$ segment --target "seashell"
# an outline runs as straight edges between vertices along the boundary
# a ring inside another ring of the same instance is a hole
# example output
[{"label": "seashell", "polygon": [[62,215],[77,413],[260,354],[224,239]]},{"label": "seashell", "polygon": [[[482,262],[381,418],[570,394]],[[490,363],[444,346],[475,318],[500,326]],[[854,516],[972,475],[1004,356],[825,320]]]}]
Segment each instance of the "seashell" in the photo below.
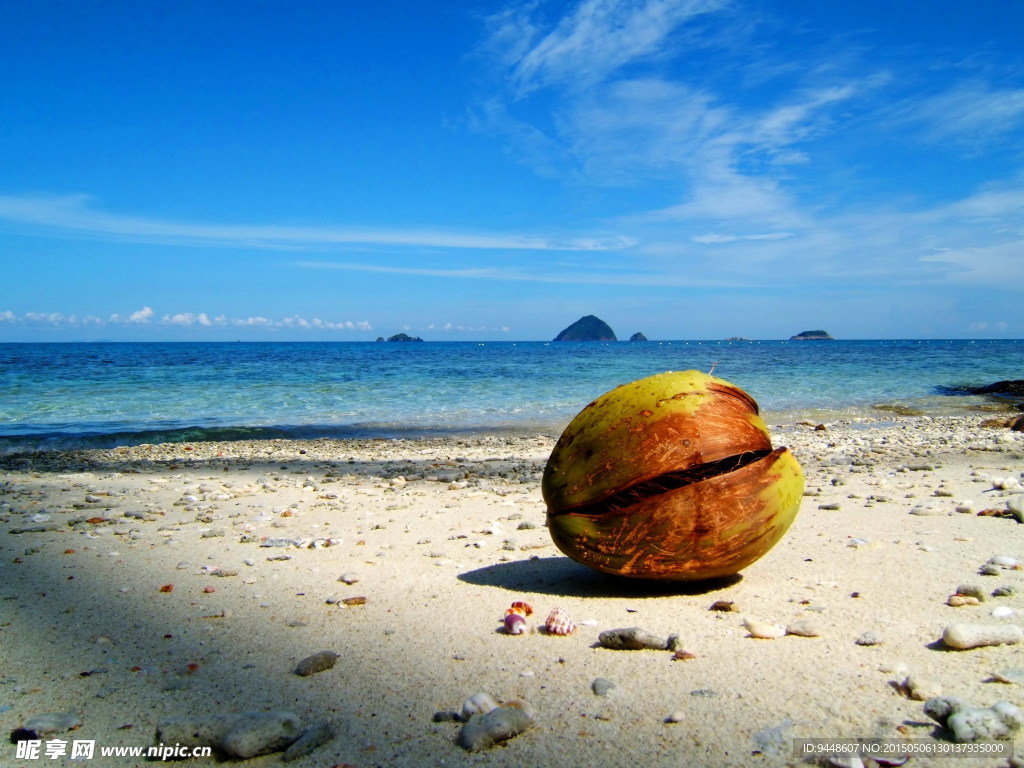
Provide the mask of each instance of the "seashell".
[{"label": "seashell", "polygon": [[759,639],[775,639],[784,636],[786,632],[785,628],[780,625],[757,621],[749,619],[744,619],[742,623],[751,637]]},{"label": "seashell", "polygon": [[514,601],[511,605],[511,609],[516,609],[522,612],[522,615],[529,617],[533,612],[532,606],[528,603],[524,601]]},{"label": "seashell", "polygon": [[577,628],[575,624],[564,609],[555,607],[549,614],[544,624],[544,628],[549,634],[565,636],[572,634]]},{"label": "seashell", "polygon": [[523,634],[526,630],[526,620],[521,614],[515,613],[509,613],[504,618],[503,626],[506,634],[515,635]]},{"label": "seashell", "polygon": [[461,709],[462,717],[467,721],[472,715],[479,714],[486,714],[498,708],[498,704],[489,694],[481,692],[468,697],[463,703]]}]

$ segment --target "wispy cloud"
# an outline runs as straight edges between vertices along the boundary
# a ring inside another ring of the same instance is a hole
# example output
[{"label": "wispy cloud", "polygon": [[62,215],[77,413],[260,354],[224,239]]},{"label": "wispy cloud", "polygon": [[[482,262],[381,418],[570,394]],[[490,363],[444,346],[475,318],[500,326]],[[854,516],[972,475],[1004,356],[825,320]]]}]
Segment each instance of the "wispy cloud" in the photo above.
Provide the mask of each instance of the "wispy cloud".
[{"label": "wispy cloud", "polygon": [[626,2],[611,0],[585,0],[547,32],[526,14],[533,6],[514,12],[506,12],[492,19],[494,37],[512,44],[505,59],[512,62],[510,81],[517,99],[543,87],[555,85],[571,89],[584,88],[604,80],[612,73],[630,63],[659,53],[666,38],[683,23],[695,17],[721,9],[728,4],[727,0],[645,0]]},{"label": "wispy cloud", "polygon": [[582,251],[618,249],[632,244],[622,236],[554,236],[426,230],[377,229],[264,225],[201,224],[144,218],[105,212],[94,207],[92,198],[86,195],[60,196],[0,196],[0,221],[30,226],[41,232],[65,233],[69,232],[127,240],[176,244],[221,245],[255,248],[296,249],[353,245],[372,245],[402,247],[433,247],[457,249],[534,251]]},{"label": "wispy cloud", "polygon": [[127,315],[117,313],[104,317],[93,315],[80,316],[73,314],[67,315],[57,312],[26,312],[20,315],[10,310],[0,311],[0,324],[60,327],[145,326],[155,325],[184,328],[250,328],[318,330],[347,330],[370,331],[374,329],[368,321],[328,321],[317,318],[305,318],[297,315],[276,319],[259,316],[241,317],[229,317],[223,314],[214,316],[204,312],[189,312],[167,313],[157,318],[153,309],[147,306]]},{"label": "wispy cloud", "polygon": [[743,235],[711,233],[692,237],[693,242],[704,244],[715,244],[730,243],[740,241],[775,240],[785,239],[793,236],[793,233],[787,232],[776,232],[772,233],[767,233]]}]

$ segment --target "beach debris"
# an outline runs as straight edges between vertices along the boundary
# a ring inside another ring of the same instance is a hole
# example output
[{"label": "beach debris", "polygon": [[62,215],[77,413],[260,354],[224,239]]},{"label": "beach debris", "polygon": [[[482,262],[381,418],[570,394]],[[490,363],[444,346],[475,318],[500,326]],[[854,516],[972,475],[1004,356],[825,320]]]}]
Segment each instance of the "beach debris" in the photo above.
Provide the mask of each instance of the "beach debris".
[{"label": "beach debris", "polygon": [[245,759],[284,750],[304,735],[300,719],[292,713],[281,711],[251,711],[246,713],[170,718],[157,723],[156,742],[194,747],[210,747],[227,756]]},{"label": "beach debris", "polygon": [[802,470],[790,450],[773,447],[767,428],[757,417],[758,405],[747,393],[729,382],[695,370],[657,374],[613,389],[586,406],[566,427],[550,455],[541,482],[549,532],[556,546],[571,558],[598,571],[636,578],[693,581],[733,575],[760,558],[782,538],[798,511],[804,486]]},{"label": "beach debris", "polygon": [[527,730],[532,724],[532,718],[521,706],[511,703],[493,709],[484,714],[472,714],[459,732],[458,744],[468,751],[474,752],[488,749],[494,745],[512,738]]},{"label": "beach debris", "polygon": [[991,677],[992,681],[1008,684],[1024,684],[1024,668],[1017,667],[1013,667],[991,673]]},{"label": "beach debris", "polygon": [[942,695],[942,686],[936,681],[930,678],[916,674],[911,674],[904,679],[901,685],[902,690],[908,698],[919,701],[925,701]]},{"label": "beach debris", "polygon": [[995,618],[1006,618],[1015,614],[1015,610],[1007,606],[996,606],[989,614]]},{"label": "beach debris", "polygon": [[329,742],[335,738],[335,731],[328,721],[321,721],[306,728],[299,737],[287,747],[282,755],[282,761],[289,762],[307,756],[323,745]]},{"label": "beach debris", "polygon": [[526,628],[526,620],[521,614],[515,613],[510,613],[505,615],[503,622],[503,629],[506,634],[515,635],[525,634]]},{"label": "beach debris", "polygon": [[924,713],[951,732],[956,742],[967,743],[982,740],[1003,740],[1012,738],[1024,723],[1024,713],[1015,705],[1008,702],[1000,701],[988,708],[975,707],[962,699],[951,697],[936,697],[926,701],[924,705]]},{"label": "beach debris", "polygon": [[674,661],[686,661],[696,659],[697,655],[694,653],[683,649],[679,649],[674,652],[673,658]]},{"label": "beach debris", "polygon": [[461,708],[461,714],[463,721],[467,721],[473,714],[485,714],[499,707],[499,703],[489,694],[485,692],[481,692],[472,695],[463,701]]},{"label": "beach debris", "polygon": [[973,596],[958,594],[954,594],[947,597],[946,604],[952,607],[973,606],[980,604],[980,600]]},{"label": "beach debris", "polygon": [[528,603],[524,601],[513,601],[509,610],[513,610],[519,613],[525,617],[531,616],[533,612],[532,606]]},{"label": "beach debris", "polygon": [[684,721],[685,717],[685,712],[681,710],[676,710],[671,713],[665,718],[664,722],[667,724],[676,724]]},{"label": "beach debris", "polygon": [[607,696],[610,691],[616,687],[615,683],[603,677],[599,677],[592,680],[591,688],[594,694],[602,697]]},{"label": "beach debris", "polygon": [[947,647],[959,650],[965,650],[974,648],[1007,644],[1015,644],[1024,642],[1024,629],[1018,626],[1010,624],[978,624],[956,623],[948,626],[944,629],[941,640]]},{"label": "beach debris", "polygon": [[785,634],[803,637],[818,637],[822,634],[817,623],[811,619],[804,618],[795,620],[785,627]]},{"label": "beach debris", "polygon": [[324,650],[307,657],[300,661],[294,670],[295,674],[305,677],[324,671],[328,670],[334,667],[339,657],[337,653],[328,650]]},{"label": "beach debris", "polygon": [[1007,512],[1011,515],[1020,523],[1024,523],[1024,494],[1019,494],[1010,497],[1005,501]]},{"label": "beach debris", "polygon": [[727,612],[739,612],[739,609],[737,605],[734,601],[722,600],[715,600],[709,608],[710,611]]},{"label": "beach debris", "polygon": [[957,587],[955,591],[956,595],[975,598],[979,602],[984,602],[986,598],[984,590],[979,586],[971,584],[962,584]]},{"label": "beach debris", "polygon": [[39,735],[62,733],[79,728],[82,722],[78,716],[69,712],[49,712],[32,716],[23,725],[24,730],[31,731]]},{"label": "beach debris", "polygon": [[874,646],[883,644],[884,640],[881,634],[876,631],[870,630],[863,633],[855,640],[855,644],[862,646]]},{"label": "beach debris", "polygon": [[749,636],[758,639],[776,639],[786,635],[786,629],[781,625],[762,622],[747,618],[743,620],[742,624],[749,634]]},{"label": "beach debris", "polygon": [[348,585],[355,584],[361,580],[361,576],[357,573],[349,571],[344,573],[339,577],[338,581],[342,582]]},{"label": "beach debris", "polygon": [[677,635],[671,635],[666,639],[639,627],[603,630],[598,637],[598,641],[601,646],[609,649],[618,650],[676,650],[670,647],[672,639],[678,639]]},{"label": "beach debris", "polygon": [[575,623],[564,609],[556,607],[548,615],[543,626],[547,633],[554,635],[565,636],[572,634],[577,628]]}]

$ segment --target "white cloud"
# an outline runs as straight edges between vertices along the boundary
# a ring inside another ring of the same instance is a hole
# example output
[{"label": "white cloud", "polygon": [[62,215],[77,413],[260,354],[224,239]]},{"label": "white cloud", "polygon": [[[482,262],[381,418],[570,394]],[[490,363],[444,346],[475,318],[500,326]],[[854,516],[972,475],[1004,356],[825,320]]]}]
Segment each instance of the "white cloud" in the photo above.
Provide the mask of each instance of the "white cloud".
[{"label": "white cloud", "polygon": [[712,244],[729,243],[739,241],[774,240],[786,239],[793,236],[793,233],[787,232],[770,233],[743,235],[711,233],[692,237],[692,241],[703,244]]},{"label": "white cloud", "polygon": [[144,306],[143,308],[133,313],[129,317],[129,322],[136,323],[148,323],[154,315],[154,311],[149,306]]},{"label": "white cloud", "polygon": [[623,248],[623,241],[617,237],[561,236],[432,230],[375,229],[334,227],[258,225],[202,224],[148,219],[104,212],[91,207],[92,199],[85,195],[62,196],[0,196],[0,219],[34,226],[42,233],[69,231],[121,240],[165,243],[180,245],[225,245],[239,247],[301,250],[310,247],[327,247],[357,244],[402,247],[434,247],[458,249],[532,251],[581,251]]},{"label": "white cloud", "polygon": [[492,21],[493,41],[505,41],[508,45],[505,62],[515,59],[510,76],[513,91],[518,99],[535,90],[551,85],[579,88],[601,81],[630,62],[657,54],[663,42],[681,24],[697,16],[722,9],[728,3],[722,0],[585,0],[543,36],[537,25],[525,15],[505,13]]},{"label": "white cloud", "polygon": [[[308,319],[297,315],[276,320],[260,316],[244,318],[229,318],[223,314],[212,317],[206,312],[165,313],[158,322],[163,326],[206,328],[234,326],[239,327],[278,329],[294,328],[313,331],[328,330],[344,330],[373,331],[373,325],[367,321],[328,321],[318,318]],[[115,312],[105,320],[97,315],[86,315],[80,319],[75,315],[66,316],[61,313],[49,313],[29,312],[19,315],[10,310],[0,311],[0,323],[19,324],[45,324],[59,327],[125,325],[151,325],[150,321],[155,315],[154,311],[148,306],[126,317]]]}]

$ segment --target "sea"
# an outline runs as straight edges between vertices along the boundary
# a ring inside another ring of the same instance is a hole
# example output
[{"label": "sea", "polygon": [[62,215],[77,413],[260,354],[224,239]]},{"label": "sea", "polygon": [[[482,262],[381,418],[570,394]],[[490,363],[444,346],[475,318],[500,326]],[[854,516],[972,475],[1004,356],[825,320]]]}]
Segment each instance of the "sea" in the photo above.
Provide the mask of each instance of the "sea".
[{"label": "sea", "polygon": [[1024,340],[686,341],[520,342],[0,343],[0,453],[149,443],[272,438],[402,438],[496,434],[558,434],[587,403],[618,385],[664,371],[698,369],[728,380],[752,394],[769,424],[852,419],[882,421],[895,415],[946,415],[1011,409],[1014,403],[970,394],[969,389],[1002,380],[1024,378]]}]

